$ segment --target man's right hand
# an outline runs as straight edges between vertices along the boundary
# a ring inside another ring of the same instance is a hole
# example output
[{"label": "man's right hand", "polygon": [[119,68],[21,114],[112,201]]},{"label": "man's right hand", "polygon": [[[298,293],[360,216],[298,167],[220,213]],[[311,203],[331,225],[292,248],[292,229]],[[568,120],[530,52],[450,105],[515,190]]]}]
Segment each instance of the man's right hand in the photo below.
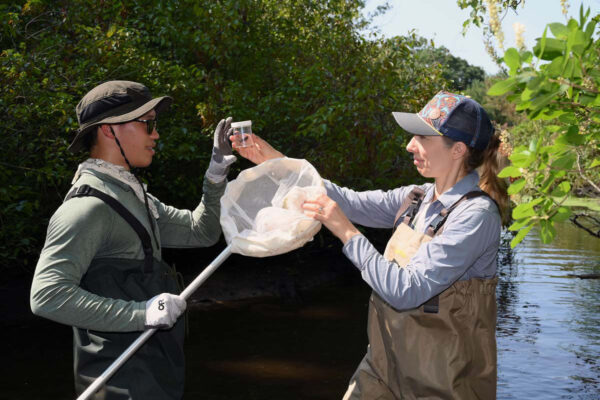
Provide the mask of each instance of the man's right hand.
[{"label": "man's right hand", "polygon": [[275,149],[267,142],[255,134],[252,134],[254,145],[246,147],[239,147],[236,141],[236,136],[230,136],[229,139],[232,143],[232,147],[243,157],[258,165],[267,160],[284,157],[286,156]]},{"label": "man's right hand", "polygon": [[186,301],[180,296],[168,293],[163,293],[156,296],[146,302],[146,312],[145,327],[159,329],[172,327],[175,323],[180,315],[186,310]]}]

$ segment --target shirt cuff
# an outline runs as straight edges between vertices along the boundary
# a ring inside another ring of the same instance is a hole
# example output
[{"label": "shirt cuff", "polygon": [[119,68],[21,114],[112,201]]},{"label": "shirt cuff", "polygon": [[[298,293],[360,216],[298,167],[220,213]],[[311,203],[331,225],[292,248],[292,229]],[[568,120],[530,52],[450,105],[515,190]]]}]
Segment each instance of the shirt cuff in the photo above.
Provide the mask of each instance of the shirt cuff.
[{"label": "shirt cuff", "polygon": [[138,332],[139,331],[144,331],[145,329],[146,313],[146,302],[141,301],[137,306],[133,313],[133,317],[136,322]]},{"label": "shirt cuff", "polygon": [[371,259],[380,254],[377,250],[364,235],[360,234],[354,236],[343,246],[342,251],[346,256],[360,271],[364,270]]}]

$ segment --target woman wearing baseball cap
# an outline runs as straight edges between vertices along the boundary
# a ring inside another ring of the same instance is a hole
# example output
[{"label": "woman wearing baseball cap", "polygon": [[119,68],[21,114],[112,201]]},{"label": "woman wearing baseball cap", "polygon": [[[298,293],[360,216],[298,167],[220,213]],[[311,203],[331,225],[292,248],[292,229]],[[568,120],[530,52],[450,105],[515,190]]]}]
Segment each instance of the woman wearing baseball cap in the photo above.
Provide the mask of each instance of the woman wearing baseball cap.
[{"label": "woman wearing baseball cap", "polygon": [[[494,399],[496,395],[496,262],[502,222],[506,221],[508,200],[505,183],[497,177],[499,140],[485,111],[478,103],[464,96],[442,91],[437,94],[418,114],[393,112],[393,117],[404,130],[413,136],[406,148],[413,156],[415,166],[422,176],[434,179],[434,183],[402,187],[388,191],[357,192],[325,180],[327,194],[304,204],[305,213],[320,221],[344,243],[343,252],[359,270],[363,278],[373,290],[370,302],[368,325],[369,346],[350,383],[344,399],[405,399],[428,398],[461,399]],[[283,155],[259,137],[255,137],[255,146],[248,148],[238,148],[234,140],[233,146],[241,155],[256,163]],[[393,228],[394,232],[382,255],[352,223],[375,228]]]},{"label": "woman wearing baseball cap", "polygon": [[30,300],[32,310],[35,314],[73,327],[75,387],[78,396],[116,360],[146,327],[160,329],[107,382],[92,398],[99,399],[181,399],[184,391],[184,319],[177,319],[186,309],[186,302],[181,296],[176,273],[162,259],[162,247],[206,247],[215,244],[220,236],[220,198],[224,192],[229,165],[236,159],[227,140],[231,118],[220,121],[215,130],[211,161],[203,179],[203,197],[195,210],[180,210],[165,204],[146,192],[145,187],[135,173],[135,169],[150,166],[156,150],[159,118],[173,101],[168,96],[153,98],[145,85],[129,81],[110,81],[98,85],[86,94],[75,108],[80,127],[68,150],[89,152],[89,158],[78,166],[69,194],[50,220],[46,239],[33,278]]}]

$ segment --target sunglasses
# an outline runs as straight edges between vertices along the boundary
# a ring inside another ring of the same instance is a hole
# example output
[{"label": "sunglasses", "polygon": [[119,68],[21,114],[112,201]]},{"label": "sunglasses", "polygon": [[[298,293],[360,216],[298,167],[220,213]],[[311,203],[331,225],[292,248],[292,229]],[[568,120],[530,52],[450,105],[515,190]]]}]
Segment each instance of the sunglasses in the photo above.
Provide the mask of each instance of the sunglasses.
[{"label": "sunglasses", "polygon": [[150,119],[146,120],[138,119],[134,119],[133,121],[141,122],[146,124],[147,134],[150,135],[152,134],[155,129],[157,129],[157,119]]}]

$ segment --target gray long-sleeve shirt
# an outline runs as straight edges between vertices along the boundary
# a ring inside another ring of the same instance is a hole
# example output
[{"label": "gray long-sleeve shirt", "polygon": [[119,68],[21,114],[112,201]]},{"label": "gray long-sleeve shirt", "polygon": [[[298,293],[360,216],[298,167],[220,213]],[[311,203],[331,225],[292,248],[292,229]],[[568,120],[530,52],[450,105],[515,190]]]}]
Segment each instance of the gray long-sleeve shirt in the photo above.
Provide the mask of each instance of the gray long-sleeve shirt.
[{"label": "gray long-sleeve shirt", "polygon": [[[119,332],[143,330],[145,319],[145,302],[127,301],[102,297],[82,289],[79,284],[93,259],[112,258],[143,260],[144,255],[140,239],[125,220],[100,199],[93,197],[75,197],[62,204],[51,218],[47,232],[46,241],[37,264],[31,288],[30,303],[34,313],[61,323],[94,330]],[[180,210],[162,203],[150,194],[148,200],[154,202],[158,211],[156,235],[162,247],[206,247],[216,243],[221,233],[220,222],[220,199],[226,187],[226,182],[215,184],[205,178],[203,185],[204,196],[194,211]],[[138,199],[129,185],[100,172],[86,169],[73,187],[88,185],[114,197],[134,215],[147,230],[151,231],[144,204]],[[161,260],[161,250],[154,244],[154,258]]]},{"label": "gray long-sleeve shirt", "polygon": [[[500,240],[501,222],[497,207],[489,198],[481,196],[463,202],[451,213],[443,227],[443,232],[421,246],[405,268],[398,268],[397,263],[386,260],[363,235],[356,235],[344,245],[343,252],[361,272],[363,279],[387,302],[399,311],[417,307],[450,286],[458,280],[467,280],[473,278],[493,278],[496,273],[496,259]],[[328,196],[336,202],[352,222],[368,227],[379,228],[393,228],[394,220],[398,210],[415,185],[403,187],[388,191],[376,191],[356,192],[336,185],[329,181],[325,181]],[[479,176],[474,170],[433,202],[434,185],[430,183],[420,186],[426,193],[420,209],[427,207],[423,232],[443,208],[448,208],[469,191],[478,190]]]}]

